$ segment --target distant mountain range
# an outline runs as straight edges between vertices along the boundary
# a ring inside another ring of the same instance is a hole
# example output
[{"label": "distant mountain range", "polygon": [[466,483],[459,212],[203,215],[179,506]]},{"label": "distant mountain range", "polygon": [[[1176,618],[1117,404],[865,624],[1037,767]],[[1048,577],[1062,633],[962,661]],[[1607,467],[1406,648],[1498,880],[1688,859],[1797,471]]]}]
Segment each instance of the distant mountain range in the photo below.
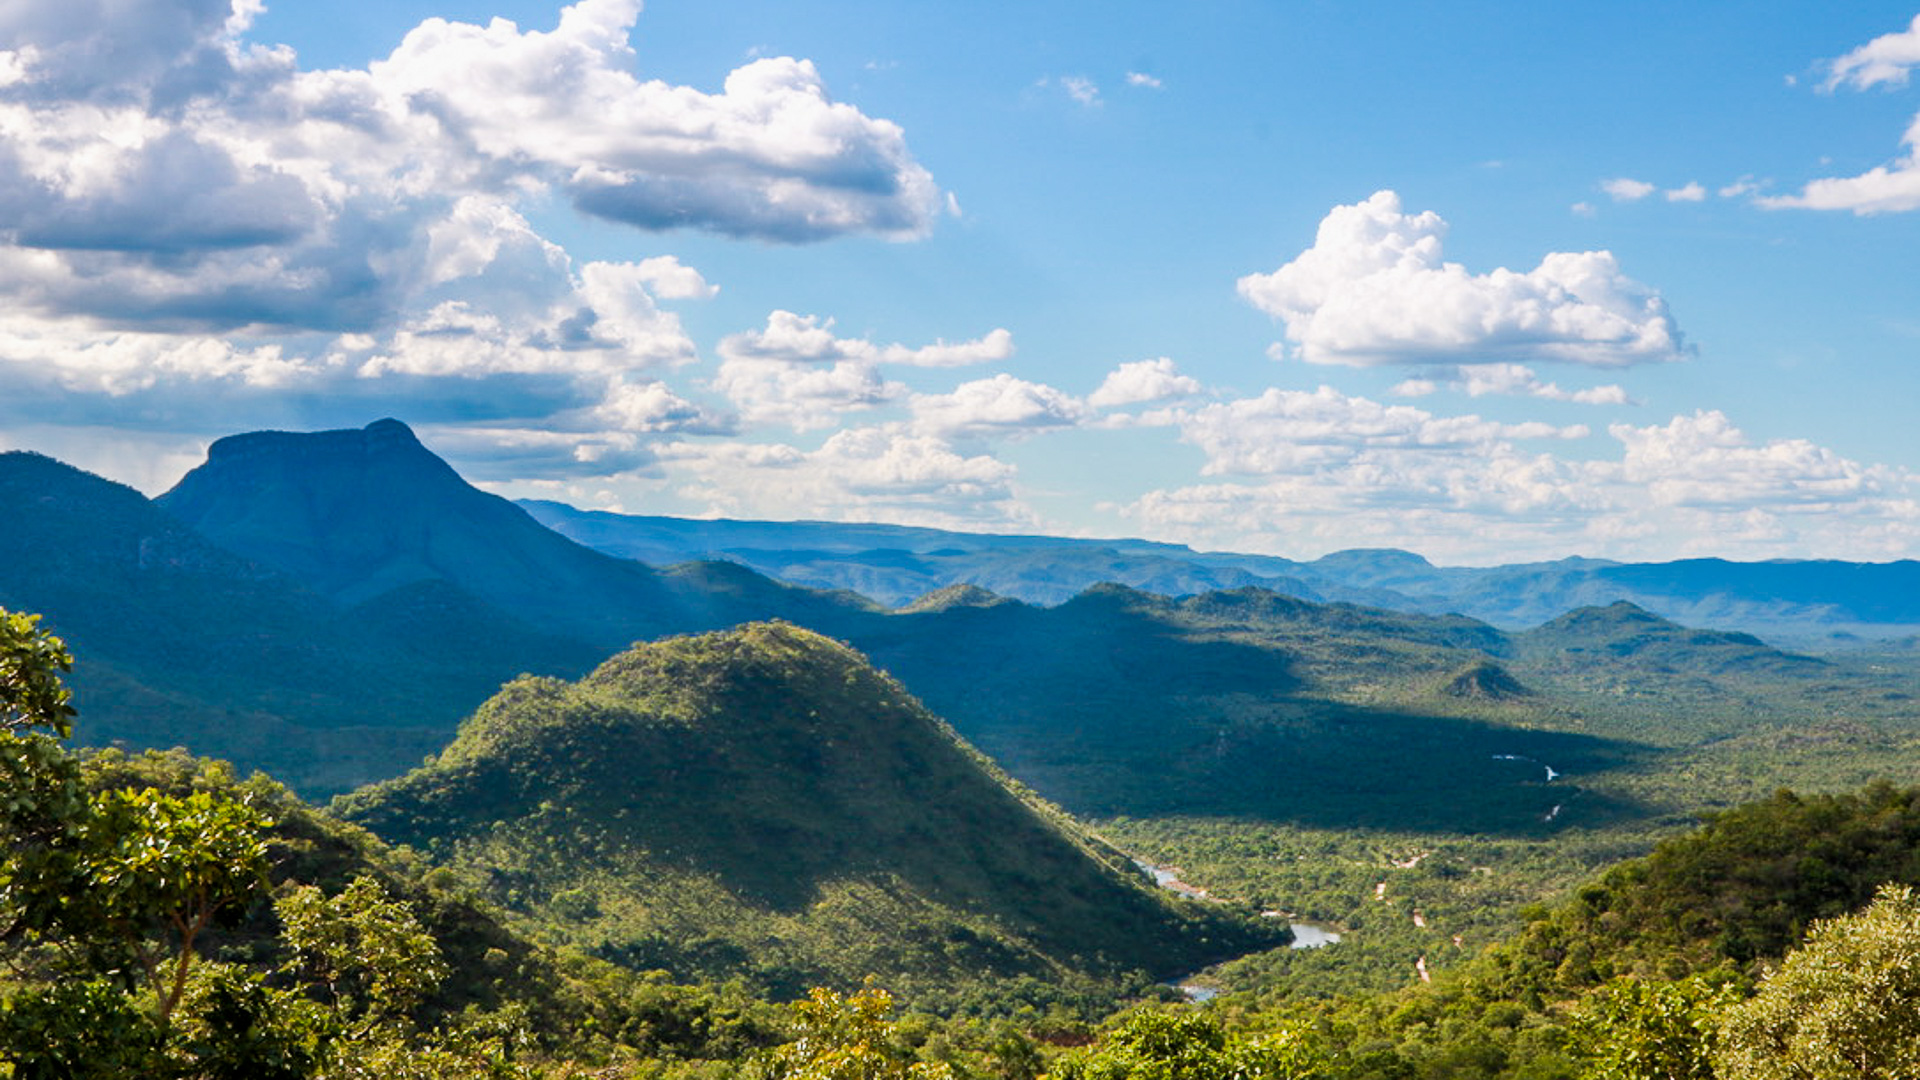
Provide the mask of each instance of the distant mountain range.
[{"label": "distant mountain range", "polygon": [[[1661,756],[1803,732],[1843,713],[1851,724],[1906,723],[1905,653],[1888,652],[1891,673],[1785,653],[1744,632],[1689,629],[1587,583],[1606,604],[1553,613],[1533,630],[1507,630],[1464,615],[1325,601],[1327,595],[1401,598],[1499,572],[1439,570],[1406,553],[1352,552],[1291,566],[1299,577],[1241,577],[1285,561],[1206,555],[1184,571],[1179,547],[990,537],[879,527],[645,521],[660,559],[666,534],[711,555],[739,528],[763,550],[791,535],[851,566],[883,549],[900,565],[970,558],[1031,573],[1149,566],[1190,575],[1161,594],[1131,584],[1095,583],[1056,605],[1023,602],[978,584],[948,584],[893,608],[854,593],[779,582],[735,560],[653,566],[590,549],[542,525],[527,510],[472,488],[395,420],[354,431],[238,435],[214,444],[208,460],[158,501],[31,453],[0,456],[0,605],[43,613],[80,655],[81,737],[145,747],[177,744],[273,771],[307,793],[330,794],[399,774],[451,739],[456,723],[519,673],[575,679],[633,642],[779,619],[852,644],[1018,779],[1077,813],[1247,815],[1308,823],[1529,833],[1661,810],[1623,782]],[[1854,616],[1898,615],[1909,596],[1846,600]],[[1558,563],[1562,593],[1576,577],[1637,568]],[[1801,589],[1824,563],[1781,565]],[[1911,563],[1859,569],[1859,575],[1899,575]],[[1774,605],[1842,609],[1801,595]],[[1878,747],[1883,735],[1853,731],[1854,745]],[[629,519],[580,515],[616,531]]]},{"label": "distant mountain range", "polygon": [[555,502],[527,500],[520,503],[533,517],[564,535],[609,554],[659,565],[694,559],[727,559],[795,584],[856,591],[886,605],[901,605],[946,585],[969,584],[1034,604],[1058,604],[1098,583],[1113,582],[1173,597],[1253,585],[1309,600],[1350,602],[1428,614],[1458,613],[1511,629],[1533,626],[1579,607],[1626,601],[1687,625],[1746,631],[1801,648],[1845,645],[1851,637],[1895,638],[1920,633],[1920,562],[1858,563],[1821,560],[1738,563],[1713,558],[1636,565],[1580,558],[1482,568],[1434,566],[1418,554],[1389,549],[1340,551],[1309,562],[1259,555],[1196,552],[1184,546],[1133,540],[1089,540],[978,534],[882,525],[680,519],[584,511]]}]

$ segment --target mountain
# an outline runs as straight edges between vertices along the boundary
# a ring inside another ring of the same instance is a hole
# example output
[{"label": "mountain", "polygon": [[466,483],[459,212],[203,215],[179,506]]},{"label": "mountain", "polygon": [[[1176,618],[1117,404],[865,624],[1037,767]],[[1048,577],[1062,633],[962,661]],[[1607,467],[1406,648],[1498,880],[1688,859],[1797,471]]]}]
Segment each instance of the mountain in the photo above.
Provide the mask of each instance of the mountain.
[{"label": "mountain", "polygon": [[1710,558],[1638,565],[1582,558],[1486,567],[1437,567],[1419,554],[1392,549],[1353,549],[1304,562],[1263,555],[1195,551],[1182,545],[1119,539],[1093,540],[965,533],[887,525],[682,519],[579,510],[556,502],[523,501],[520,505],[543,524],[607,554],[659,564],[697,558],[734,560],[775,578],[816,587],[851,589],[894,607],[950,584],[974,584],[1032,604],[1058,604],[1103,581],[1176,597],[1256,586],[1304,599],[1347,602],[1427,614],[1460,613],[1512,630],[1534,626],[1578,607],[1602,607],[1623,600],[1687,625],[1746,631],[1796,645],[1835,647],[1850,633],[1882,639],[1920,632],[1920,562],[1858,563],[1823,560],[1779,560],[1746,564]]},{"label": "mountain", "polygon": [[[1082,540],[1037,536],[977,534],[892,525],[679,519],[581,510],[552,501],[524,500],[518,504],[548,527],[607,554],[657,564],[703,559],[734,561],[778,579],[819,588],[850,590],[895,607],[952,584],[970,584],[1033,604],[1060,604],[1095,584],[1115,582],[1162,594],[1181,595],[1258,585],[1317,600],[1323,593],[1288,573],[1298,564],[1282,559],[1240,555],[1217,561],[1179,545],[1133,540]],[[1356,599],[1337,589],[1338,598]]]},{"label": "mountain", "polygon": [[1745,633],[1692,629],[1660,617],[1632,603],[1620,601],[1602,608],[1580,608],[1516,636],[1522,650],[1536,659],[1589,670],[1598,665],[1630,666],[1637,671],[1693,672],[1703,674],[1818,675],[1831,667],[1817,658],[1784,653]]},{"label": "mountain", "polygon": [[988,976],[1057,979],[1113,978],[1137,968],[1165,977],[1284,936],[1215,905],[1178,903],[1152,888],[1120,854],[1015,786],[893,681],[847,647],[786,623],[760,623],[725,632],[635,645],[576,683],[528,677],[507,686],[463,724],[456,741],[423,768],[340,801],[335,809],[384,838],[488,877],[492,897],[561,938],[632,967],[712,979],[745,975],[777,993],[792,993],[819,981],[851,986],[871,972],[899,988],[924,990]]},{"label": "mountain", "polygon": [[285,575],[214,545],[131,489],[33,453],[0,453],[0,457],[0,607],[38,613],[84,662],[72,677],[84,740],[161,747],[184,744],[260,767],[270,765],[307,790],[339,790],[392,771],[391,761],[413,759],[437,746],[458,716],[458,698],[477,700],[511,673],[555,659],[546,642],[496,627],[495,639],[516,652],[509,667],[496,655],[457,648],[460,643],[387,634]]},{"label": "mountain", "polygon": [[[285,572],[345,606],[384,598],[391,607],[402,591],[428,585],[450,588],[544,633],[612,650],[643,636],[730,625],[782,605],[806,607],[809,597],[797,590],[719,570],[671,574],[584,548],[542,526],[513,504],[470,486],[398,421],[389,418],[360,429],[309,433],[257,432],[215,441],[205,461],[156,502],[220,546]],[[843,597],[822,606],[854,602]]]}]

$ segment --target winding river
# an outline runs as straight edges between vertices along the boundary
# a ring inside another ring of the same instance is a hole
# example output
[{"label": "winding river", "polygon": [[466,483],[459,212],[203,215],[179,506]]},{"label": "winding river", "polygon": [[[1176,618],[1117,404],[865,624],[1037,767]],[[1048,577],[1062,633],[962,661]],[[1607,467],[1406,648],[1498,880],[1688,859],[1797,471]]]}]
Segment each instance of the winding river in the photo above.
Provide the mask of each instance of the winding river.
[{"label": "winding river", "polygon": [[[1213,899],[1207,890],[1186,883],[1179,878],[1178,868],[1159,865],[1135,858],[1135,864],[1150,875],[1157,886],[1190,898],[1206,900]],[[1323,926],[1307,922],[1289,921],[1288,926],[1293,936],[1288,948],[1299,949],[1319,948],[1338,943],[1342,933]],[[1204,1002],[1218,995],[1220,989],[1193,982],[1195,975],[1173,981],[1173,985],[1194,1002]],[[1264,911],[1263,917],[1284,918],[1286,914],[1276,911]]]}]

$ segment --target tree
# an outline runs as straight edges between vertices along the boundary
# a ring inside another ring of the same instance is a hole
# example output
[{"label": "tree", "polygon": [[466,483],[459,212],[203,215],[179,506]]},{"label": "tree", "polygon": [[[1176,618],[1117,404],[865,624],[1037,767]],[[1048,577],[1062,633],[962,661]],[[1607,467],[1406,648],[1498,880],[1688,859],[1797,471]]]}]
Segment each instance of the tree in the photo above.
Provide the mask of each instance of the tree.
[{"label": "tree", "polygon": [[1722,1080],[1907,1080],[1920,1075],[1920,899],[1909,886],[1885,885],[1864,912],[1816,923],[1803,943],[1766,975],[1754,997],[1725,1011],[1719,1030],[1720,1048],[1714,1060]]},{"label": "tree", "polygon": [[39,629],[40,616],[0,610],[0,728],[13,733],[43,727],[64,738],[71,734],[71,723],[75,712],[70,703],[71,695],[59,676],[71,670],[72,659],[61,639]]},{"label": "tree", "polygon": [[1063,1058],[1049,1075],[1052,1080],[1314,1080],[1335,1075],[1333,1061],[1310,1032],[1300,1028],[1287,1028],[1251,1037],[1229,1033],[1218,1018],[1209,1012],[1191,1009],[1143,1009],[1132,1013],[1090,1050]]},{"label": "tree", "polygon": [[816,987],[808,998],[793,1004],[796,1039],[772,1052],[768,1073],[772,1080],[951,1080],[951,1070],[943,1064],[914,1061],[912,1054],[895,1043],[892,997],[885,990],[869,985],[851,996]]},{"label": "tree", "polygon": [[1675,981],[1647,981],[1621,977],[1585,998],[1574,1020],[1574,1036],[1591,1061],[1586,1075],[1594,1080],[1715,1080],[1711,1062],[1720,1010],[1731,1001],[1731,990],[1706,978],[1696,977]]},{"label": "tree", "polygon": [[303,973],[325,988],[334,1012],[345,1022],[351,1018],[371,1028],[403,1018],[423,996],[443,980],[449,972],[436,942],[405,902],[393,898],[374,877],[363,875],[355,877],[341,893],[328,899],[317,887],[301,886],[276,898],[274,907],[284,926],[283,939],[296,954],[289,970]]}]

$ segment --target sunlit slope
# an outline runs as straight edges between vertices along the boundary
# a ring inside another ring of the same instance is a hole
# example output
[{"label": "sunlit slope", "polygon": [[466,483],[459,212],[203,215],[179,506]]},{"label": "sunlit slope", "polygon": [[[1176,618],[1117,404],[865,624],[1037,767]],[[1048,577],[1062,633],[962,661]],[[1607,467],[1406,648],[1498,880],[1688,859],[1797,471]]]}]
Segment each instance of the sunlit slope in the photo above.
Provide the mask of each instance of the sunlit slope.
[{"label": "sunlit slope", "polygon": [[426,767],[346,799],[341,811],[384,837],[487,875],[494,898],[553,933],[628,965],[702,977],[743,975],[781,992],[822,980],[851,985],[871,972],[904,987],[950,986],[986,976],[1115,977],[1134,969],[1167,976],[1276,938],[1276,930],[1214,906],[1180,905],[1148,887],[1121,856],[1014,786],[895,683],[847,647],[791,625],[773,623],[643,645],[618,655],[578,683],[526,678],[510,685],[466,722],[455,742]]}]

